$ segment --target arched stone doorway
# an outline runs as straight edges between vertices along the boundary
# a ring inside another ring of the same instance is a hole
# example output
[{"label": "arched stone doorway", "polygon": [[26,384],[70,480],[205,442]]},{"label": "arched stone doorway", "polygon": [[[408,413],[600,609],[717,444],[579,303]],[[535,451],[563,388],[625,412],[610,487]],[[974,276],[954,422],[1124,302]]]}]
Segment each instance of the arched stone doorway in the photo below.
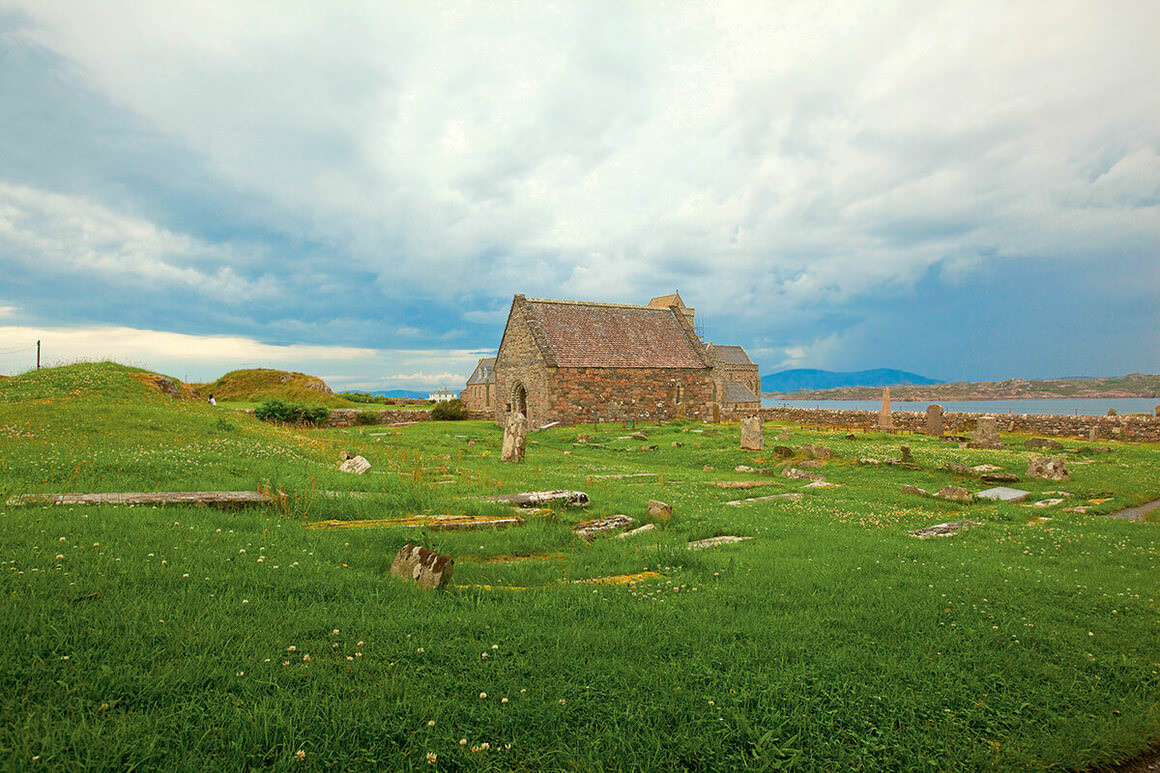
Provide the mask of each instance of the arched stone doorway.
[{"label": "arched stone doorway", "polygon": [[512,402],[513,409],[519,411],[526,419],[528,416],[527,393],[526,389],[521,383],[517,383],[513,391]]}]

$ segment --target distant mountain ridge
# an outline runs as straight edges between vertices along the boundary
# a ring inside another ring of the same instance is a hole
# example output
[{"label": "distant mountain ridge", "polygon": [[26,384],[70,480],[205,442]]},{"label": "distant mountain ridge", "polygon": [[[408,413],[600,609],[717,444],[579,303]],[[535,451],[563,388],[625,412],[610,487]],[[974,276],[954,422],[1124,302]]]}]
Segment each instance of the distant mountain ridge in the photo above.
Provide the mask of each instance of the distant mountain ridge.
[{"label": "distant mountain ridge", "polygon": [[789,393],[805,389],[813,390],[855,386],[879,387],[901,384],[927,385],[944,383],[944,382],[901,370],[882,368],[850,372],[835,372],[817,369],[792,369],[766,375],[761,378],[762,393]]},{"label": "distant mountain ridge", "polygon": [[425,400],[429,398],[430,392],[421,392],[412,390],[398,389],[392,389],[390,390],[373,391],[368,394],[393,398],[421,399]]}]

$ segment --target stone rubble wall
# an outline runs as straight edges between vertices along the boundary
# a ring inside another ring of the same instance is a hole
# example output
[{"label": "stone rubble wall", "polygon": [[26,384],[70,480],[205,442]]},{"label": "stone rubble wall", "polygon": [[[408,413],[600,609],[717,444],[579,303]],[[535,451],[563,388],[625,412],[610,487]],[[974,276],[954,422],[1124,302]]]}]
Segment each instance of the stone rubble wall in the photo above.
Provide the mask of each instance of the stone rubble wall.
[{"label": "stone rubble wall", "polygon": [[431,410],[376,410],[372,408],[364,409],[331,409],[328,426],[335,427],[346,427],[355,425],[359,414],[365,412],[376,413],[375,425],[389,425],[431,420]]},{"label": "stone rubble wall", "polygon": [[[945,412],[943,416],[944,434],[967,435],[974,431],[978,419],[987,415],[995,416],[999,431],[1088,439],[1093,427],[1099,427],[1099,438],[1139,442],[1160,442],[1160,416],[1059,416],[1055,415],[960,413]],[[762,420],[787,422],[823,428],[877,430],[878,411],[870,411],[776,407],[761,408]],[[925,412],[892,411],[895,430],[922,433],[925,428]]]}]

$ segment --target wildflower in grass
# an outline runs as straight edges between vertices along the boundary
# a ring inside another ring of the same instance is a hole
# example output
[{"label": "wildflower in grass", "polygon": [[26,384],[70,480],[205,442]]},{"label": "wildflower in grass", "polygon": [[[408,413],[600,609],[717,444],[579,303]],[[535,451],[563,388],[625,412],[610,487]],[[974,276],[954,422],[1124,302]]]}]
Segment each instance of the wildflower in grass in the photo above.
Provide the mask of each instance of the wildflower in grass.
[{"label": "wildflower in grass", "polygon": [[64,542],[66,541],[66,537],[62,537],[64,536],[58,538],[60,542]]},{"label": "wildflower in grass", "polygon": [[331,634],[336,636],[339,635],[339,629],[333,629]]},{"label": "wildflower in grass", "polygon": [[357,652],[356,651],[354,656],[357,658],[361,658],[362,656],[362,652],[360,651]]},{"label": "wildflower in grass", "polygon": [[356,646],[358,646],[360,647],[364,645],[365,643],[366,642],[359,640],[361,641],[358,641]]},{"label": "wildflower in grass", "polygon": [[479,698],[481,699],[485,699],[488,697],[487,696],[486,692],[482,692],[479,694]]},{"label": "wildflower in grass", "polygon": [[435,725],[435,721],[434,720],[430,720],[427,722],[427,726],[432,727]]},{"label": "wildflower in grass", "polygon": [[490,749],[490,744],[487,742],[483,742],[480,746],[481,750],[485,751]]},{"label": "wildflower in grass", "polygon": [[495,644],[493,644],[491,648],[493,651],[499,649],[499,646]]},{"label": "wildflower in grass", "polygon": [[304,654],[302,660],[305,661],[311,661],[312,659],[310,655],[308,654]]},{"label": "wildflower in grass", "polygon": [[295,757],[297,761],[304,761],[306,757],[306,752],[303,750],[299,750],[295,753]]},{"label": "wildflower in grass", "polygon": [[482,660],[486,660],[488,658],[488,654],[486,652],[482,652],[484,653],[481,653],[481,658]]},{"label": "wildflower in grass", "polygon": [[346,658],[347,661],[353,661],[354,659],[353,657],[348,655]]},{"label": "wildflower in grass", "polygon": [[57,554],[55,557],[56,560],[63,560],[64,556],[61,554]]},{"label": "wildflower in grass", "polygon": [[463,739],[460,739],[459,744],[461,746],[465,746],[467,745],[467,741],[464,737]]},{"label": "wildflower in grass", "polygon": [[509,702],[509,698],[505,697],[501,699],[501,703],[505,704]]},{"label": "wildflower in grass", "polygon": [[416,652],[419,654],[423,654],[425,652],[424,648],[420,647],[421,648],[417,648]]},{"label": "wildflower in grass", "polygon": [[426,754],[426,759],[428,764],[432,765],[436,764],[437,758],[438,758],[436,753],[430,753],[430,752]]},{"label": "wildflower in grass", "polygon": [[290,645],[287,649],[287,651],[291,652],[295,652],[296,650],[296,645]]},{"label": "wildflower in grass", "polygon": [[239,671],[235,673],[237,677],[241,677],[244,676],[244,671]]},{"label": "wildflower in grass", "polygon": [[559,703],[560,705],[564,705],[566,701],[566,700],[562,698],[563,699],[559,699]]},{"label": "wildflower in grass", "polygon": [[289,666],[291,662],[287,661],[283,661],[282,664],[285,667]]}]

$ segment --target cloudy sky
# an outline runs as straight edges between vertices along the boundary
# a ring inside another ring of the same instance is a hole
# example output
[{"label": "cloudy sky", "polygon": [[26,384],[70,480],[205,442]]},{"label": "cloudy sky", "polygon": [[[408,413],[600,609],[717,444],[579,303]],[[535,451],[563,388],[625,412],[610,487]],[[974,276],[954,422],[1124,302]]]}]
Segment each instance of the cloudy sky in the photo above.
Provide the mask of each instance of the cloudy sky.
[{"label": "cloudy sky", "polygon": [[0,0],[0,374],[25,370],[40,338],[46,362],[108,357],[197,381],[253,365],[305,370],[341,388],[456,387],[498,343],[512,295],[635,303],[679,289],[713,342],[743,344],[766,373],[797,366],[844,370],[889,366],[952,380],[1160,372],[1160,2],[1136,2],[808,2],[474,3],[102,2]]}]

